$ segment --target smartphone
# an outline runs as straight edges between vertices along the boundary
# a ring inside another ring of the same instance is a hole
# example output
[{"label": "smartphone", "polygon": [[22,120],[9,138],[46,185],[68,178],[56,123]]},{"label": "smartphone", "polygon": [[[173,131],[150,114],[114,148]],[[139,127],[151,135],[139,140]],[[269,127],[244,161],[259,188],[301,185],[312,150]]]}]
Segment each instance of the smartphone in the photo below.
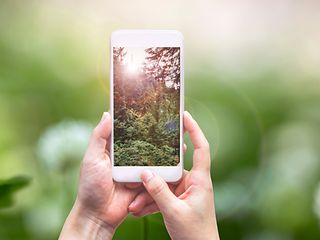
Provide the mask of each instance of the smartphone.
[{"label": "smartphone", "polygon": [[176,182],[181,178],[183,171],[183,120],[184,98],[183,50],[183,36],[180,32],[171,30],[119,30],[112,33],[110,44],[110,109],[113,122],[110,151],[112,163],[112,171],[113,179],[118,182],[141,182],[140,176],[143,171],[148,169],[159,175],[167,182]]}]

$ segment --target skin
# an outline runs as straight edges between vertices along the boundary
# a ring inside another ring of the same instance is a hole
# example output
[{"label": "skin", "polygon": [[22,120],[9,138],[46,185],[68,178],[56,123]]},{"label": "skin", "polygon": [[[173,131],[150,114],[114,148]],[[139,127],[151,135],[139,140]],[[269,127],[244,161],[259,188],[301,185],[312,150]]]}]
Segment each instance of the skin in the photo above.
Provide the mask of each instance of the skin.
[{"label": "skin", "polygon": [[212,183],[210,175],[210,152],[209,145],[199,126],[189,113],[184,112],[184,126],[189,135],[194,146],[193,167],[190,172],[186,171],[178,184],[167,184],[161,178],[151,171],[144,171],[141,176],[144,187],[139,183],[121,184],[113,181],[111,171],[111,163],[107,149],[109,145],[109,140],[112,124],[110,114],[105,112],[100,122],[94,130],[81,167],[78,194],[74,205],[62,229],[59,239],[111,239],[117,227],[125,219],[129,212],[136,216],[140,217],[160,211],[163,215],[166,227],[172,239],[219,239],[215,213]]},{"label": "skin", "polygon": [[109,153],[106,149],[109,144],[109,139],[111,132],[112,125],[111,118],[109,113],[104,113],[100,122],[94,130],[88,147],[81,165],[78,193],[75,203],[64,225],[59,239],[111,239],[117,226],[125,219],[128,214],[128,206],[133,200],[143,189],[141,184],[128,188],[123,184],[114,182],[112,178],[111,169],[111,162],[109,157]]},{"label": "skin", "polygon": [[196,121],[191,116],[188,112],[184,112],[184,125],[185,129],[189,134],[194,147],[193,162],[193,167],[190,172],[185,171],[182,180],[176,185],[171,185],[164,182],[162,178],[150,171],[143,171],[141,178],[147,191],[139,194],[128,209],[136,216],[144,216],[159,211],[162,213],[167,230],[172,239],[193,239],[219,239],[218,231],[215,213],[213,189],[210,173],[210,151],[209,144]]}]

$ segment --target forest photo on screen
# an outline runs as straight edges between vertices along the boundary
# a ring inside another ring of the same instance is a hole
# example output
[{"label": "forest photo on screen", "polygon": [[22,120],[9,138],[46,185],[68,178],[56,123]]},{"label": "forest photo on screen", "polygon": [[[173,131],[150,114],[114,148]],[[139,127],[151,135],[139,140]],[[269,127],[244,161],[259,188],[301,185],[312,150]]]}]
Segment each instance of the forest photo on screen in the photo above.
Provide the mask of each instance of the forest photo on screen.
[{"label": "forest photo on screen", "polygon": [[113,84],[114,100],[113,98],[114,120],[114,166],[175,166],[179,163],[180,155],[180,48],[176,47],[157,47],[147,48],[113,47],[113,73],[114,79]]}]

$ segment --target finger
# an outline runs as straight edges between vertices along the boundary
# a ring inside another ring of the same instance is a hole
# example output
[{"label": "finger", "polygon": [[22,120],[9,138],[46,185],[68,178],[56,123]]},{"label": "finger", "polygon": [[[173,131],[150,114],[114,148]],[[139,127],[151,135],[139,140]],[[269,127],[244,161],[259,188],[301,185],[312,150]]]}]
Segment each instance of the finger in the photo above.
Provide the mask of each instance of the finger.
[{"label": "finger", "polygon": [[142,173],[141,178],[146,189],[161,210],[161,211],[166,212],[170,211],[171,207],[178,204],[180,200],[172,193],[167,184],[164,180],[154,173],[148,170],[146,170]]},{"label": "finger", "polygon": [[168,186],[171,192],[174,193],[178,185],[181,181],[180,179],[179,181],[170,183],[167,183]]},{"label": "finger", "polygon": [[134,189],[138,188],[142,186],[142,183],[126,183],[125,186],[129,189]]},{"label": "finger", "polygon": [[185,170],[184,171],[181,182],[176,188],[174,192],[176,196],[178,196],[182,194],[185,190],[185,183],[187,180],[189,171]]},{"label": "finger", "polygon": [[107,141],[111,133],[112,125],[111,117],[109,113],[108,112],[104,112],[102,117],[98,125],[94,128],[89,144],[86,154],[87,155],[92,156],[88,159],[92,159],[95,156],[101,156],[101,154],[105,154],[106,147],[107,143]]},{"label": "finger", "polygon": [[184,142],[183,147],[183,151],[185,154],[187,150],[187,146]]},{"label": "finger", "polygon": [[141,217],[152,214],[159,212],[159,208],[156,203],[151,203],[141,210],[142,211],[132,213],[133,215],[137,217]]},{"label": "finger", "polygon": [[179,199],[183,200],[187,198],[191,195],[192,190],[194,187],[194,185],[192,185],[188,187],[183,193],[178,196]]},{"label": "finger", "polygon": [[[153,199],[147,191],[142,191],[144,192],[139,193],[131,204],[129,205],[128,210],[130,212],[138,212],[142,210],[144,208],[149,204],[155,201]],[[170,191],[174,193],[176,189],[177,185],[172,184],[168,184]]]},{"label": "finger", "polygon": [[[141,188],[131,189],[127,189],[124,183],[122,183],[116,182],[115,185],[114,192],[119,194],[118,195],[113,197],[116,197],[113,199],[115,203],[116,203],[120,206],[127,206],[135,199],[137,195],[139,195],[142,191],[145,192],[145,190],[143,186],[139,187]],[[125,195],[126,197],[123,196]]]},{"label": "finger", "polygon": [[109,157],[110,155],[111,141],[111,136],[110,134],[107,140],[107,142],[105,146],[105,150]]},{"label": "finger", "polygon": [[145,191],[137,195],[133,202],[129,205],[128,210],[130,212],[137,212],[141,211],[144,208],[151,203],[155,202],[148,192]]},{"label": "finger", "polygon": [[197,123],[187,111],[185,111],[184,114],[184,125],[189,134],[191,140],[194,147],[193,165],[193,169],[195,169],[203,171],[210,172],[210,151],[209,144],[202,131]]}]

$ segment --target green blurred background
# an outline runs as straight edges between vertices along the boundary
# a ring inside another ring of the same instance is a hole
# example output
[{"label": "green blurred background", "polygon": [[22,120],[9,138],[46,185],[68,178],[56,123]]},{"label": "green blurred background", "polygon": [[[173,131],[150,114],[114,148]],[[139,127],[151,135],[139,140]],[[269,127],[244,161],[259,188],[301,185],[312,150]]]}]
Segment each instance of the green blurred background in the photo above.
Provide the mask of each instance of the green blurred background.
[{"label": "green blurred background", "polygon": [[[72,1],[0,0],[0,239],[56,239],[75,198],[79,165],[93,126],[98,122],[102,112],[108,110],[108,70],[109,38],[111,31],[123,28],[178,29],[185,35],[185,106],[199,122],[211,144],[216,208],[221,239],[265,240],[320,239],[320,60],[319,1],[251,1],[210,1],[206,0],[192,1]],[[117,231],[115,239],[168,239],[167,234],[159,214],[140,219],[129,216]],[[189,148],[185,158],[187,169],[191,167],[192,146],[186,137]]]}]

